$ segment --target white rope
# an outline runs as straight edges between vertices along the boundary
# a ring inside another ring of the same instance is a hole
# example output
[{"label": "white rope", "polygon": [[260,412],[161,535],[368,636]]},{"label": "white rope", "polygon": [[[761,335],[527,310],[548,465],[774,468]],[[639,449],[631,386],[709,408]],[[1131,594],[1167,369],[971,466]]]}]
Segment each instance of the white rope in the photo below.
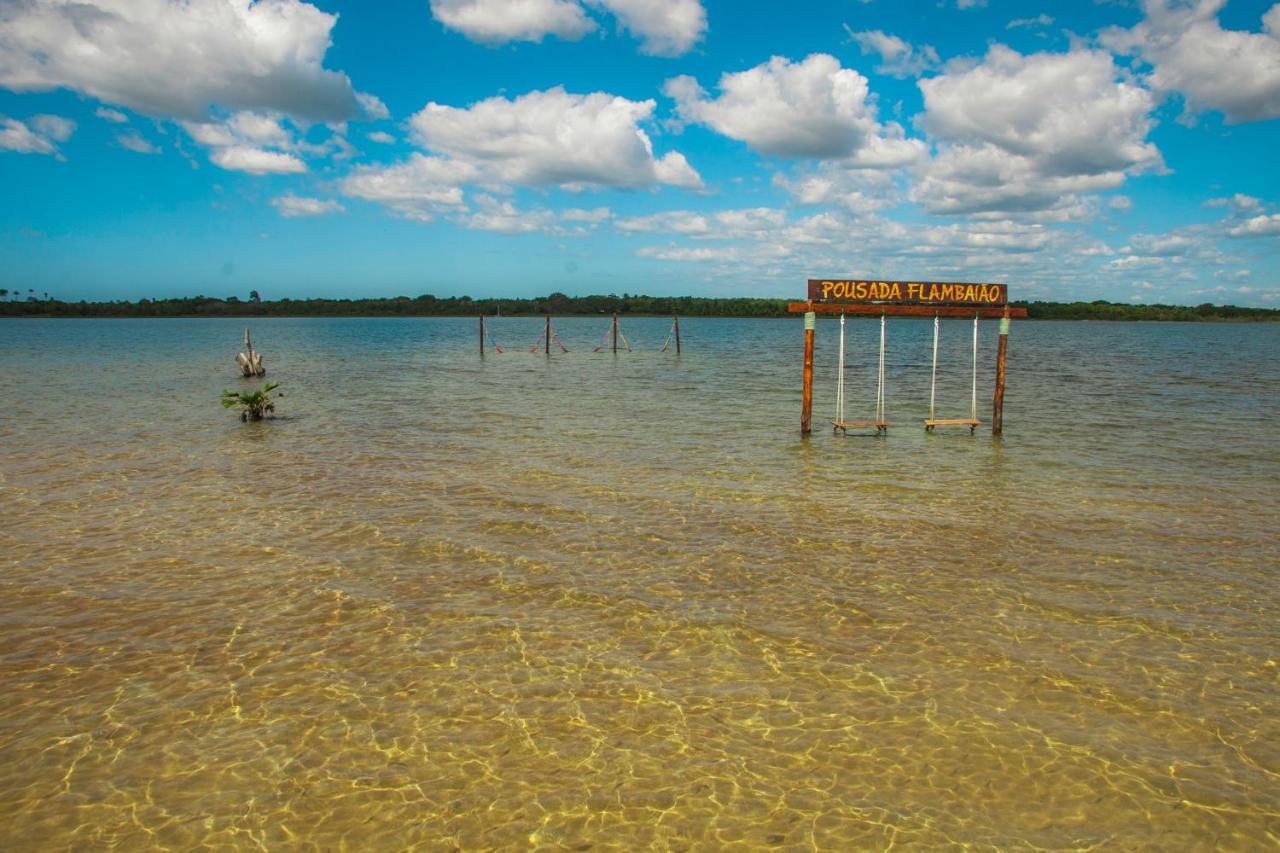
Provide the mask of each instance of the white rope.
[{"label": "white rope", "polygon": [[977,397],[976,393],[977,385],[977,365],[979,322],[979,315],[975,313],[973,324],[973,356],[972,379],[971,406],[971,420],[977,420]]},{"label": "white rope", "polygon": [[930,420],[935,419],[936,379],[939,339],[939,315],[935,313],[934,324],[933,355],[930,402]]},{"label": "white rope", "polygon": [[840,316],[840,338],[838,364],[838,375],[836,399],[836,412],[835,421],[844,422],[845,346],[845,316],[842,312]]},{"label": "white rope", "polygon": [[885,371],[886,317],[882,313],[881,322],[881,328],[877,393],[877,399],[876,418],[878,423],[885,423]]}]

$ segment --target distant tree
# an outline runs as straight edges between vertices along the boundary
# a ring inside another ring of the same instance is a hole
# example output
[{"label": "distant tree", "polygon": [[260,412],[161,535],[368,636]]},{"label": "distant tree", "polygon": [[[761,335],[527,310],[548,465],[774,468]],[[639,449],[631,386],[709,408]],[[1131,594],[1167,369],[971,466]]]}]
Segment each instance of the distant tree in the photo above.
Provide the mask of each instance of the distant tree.
[{"label": "distant tree", "polygon": [[0,300],[7,298],[9,294],[9,290],[6,288],[0,288]]},{"label": "distant tree", "polygon": [[49,301],[49,296],[48,292],[44,292],[43,295],[45,301]]},{"label": "distant tree", "polygon": [[255,289],[250,291],[249,296],[250,301],[254,303],[260,303],[261,299],[259,292]]}]

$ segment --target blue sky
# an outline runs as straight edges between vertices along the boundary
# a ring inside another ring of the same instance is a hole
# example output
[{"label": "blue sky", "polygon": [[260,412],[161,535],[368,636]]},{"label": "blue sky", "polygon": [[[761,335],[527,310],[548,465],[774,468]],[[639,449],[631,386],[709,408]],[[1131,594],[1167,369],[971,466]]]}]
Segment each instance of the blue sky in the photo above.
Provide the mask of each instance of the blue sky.
[{"label": "blue sky", "polygon": [[73,300],[262,293],[264,297],[633,293],[799,297],[811,275],[1008,282],[1013,298],[1280,305],[1280,3],[1213,0],[1131,2],[968,0],[753,3],[710,0],[256,0],[6,0],[0,6],[0,286]]}]

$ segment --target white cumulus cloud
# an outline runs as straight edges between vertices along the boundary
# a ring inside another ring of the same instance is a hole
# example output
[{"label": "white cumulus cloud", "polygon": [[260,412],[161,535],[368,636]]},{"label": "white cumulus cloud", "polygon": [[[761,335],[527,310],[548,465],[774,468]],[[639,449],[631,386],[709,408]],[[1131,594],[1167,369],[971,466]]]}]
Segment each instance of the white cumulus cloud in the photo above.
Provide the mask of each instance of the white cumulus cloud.
[{"label": "white cumulus cloud", "polygon": [[30,117],[26,122],[0,115],[0,149],[23,153],[58,154],[56,143],[68,140],[76,128],[76,122],[60,116],[41,114]]},{"label": "white cumulus cloud", "polygon": [[129,120],[127,116],[120,111],[103,107],[100,107],[95,110],[95,116],[112,123],[127,123]]},{"label": "white cumulus cloud", "polygon": [[0,4],[0,86],[19,92],[46,91],[62,87],[150,115],[202,120],[212,104],[231,110],[275,110],[310,120],[340,121],[359,114],[357,96],[347,75],[322,67],[336,17],[300,0],[183,0],[28,0]]},{"label": "white cumulus cloud", "polygon": [[882,60],[876,72],[900,78],[915,77],[926,71],[938,67],[939,57],[936,49],[928,45],[923,45],[918,48],[899,37],[876,30],[855,32],[845,24],[846,32],[859,46],[863,54],[878,54]]},{"label": "white cumulus cloud", "polygon": [[63,142],[70,138],[77,126],[76,121],[60,116],[43,114],[34,116],[30,120],[31,126],[41,135],[49,139],[59,142]]},{"label": "white cumulus cloud", "polygon": [[1152,127],[1153,95],[1125,79],[1108,53],[1081,49],[1024,56],[1009,48],[995,44],[980,65],[954,69],[919,83],[926,106],[920,123],[941,145],[937,157],[924,167],[911,196],[932,212],[1037,211],[1069,203],[1072,195],[1120,187],[1128,174],[1162,168],[1159,150],[1146,138]]},{"label": "white cumulus cloud", "polygon": [[600,207],[592,209],[568,208],[560,211],[560,219],[567,221],[597,223],[604,221],[612,217],[612,211],[606,207]]},{"label": "white cumulus cloud", "polygon": [[515,41],[539,42],[548,35],[575,41],[600,26],[587,13],[587,7],[614,15],[619,26],[641,39],[641,53],[662,56],[678,56],[688,52],[702,37],[706,29],[706,15],[701,0],[430,0],[432,15],[443,25],[481,44],[497,45]]},{"label": "white cumulus cloud", "polygon": [[480,178],[479,170],[469,163],[442,157],[433,157],[415,153],[407,161],[390,166],[369,165],[357,168],[340,182],[343,195],[383,204],[409,218],[425,222],[431,221],[440,210],[460,208],[465,201],[462,186]]},{"label": "white cumulus cloud", "polygon": [[343,212],[345,208],[337,201],[330,199],[322,199],[286,194],[272,199],[271,203],[281,216],[288,218],[307,217]]},{"label": "white cumulus cloud", "polygon": [[1270,214],[1257,216],[1246,219],[1238,225],[1229,229],[1227,233],[1230,237],[1237,238],[1273,236],[1280,236],[1280,214]]},{"label": "white cumulus cloud", "polygon": [[738,260],[740,253],[738,249],[731,247],[685,247],[669,246],[667,247],[643,247],[634,252],[637,256],[667,261],[704,263],[702,262],[721,262]]},{"label": "white cumulus cloud", "polygon": [[50,141],[34,132],[22,121],[0,115],[0,149],[22,153],[35,153],[52,154],[57,150]]},{"label": "white cumulus cloud", "polygon": [[430,103],[409,120],[415,140],[428,149],[471,163],[505,182],[533,186],[581,186],[642,187],[663,183],[690,188],[701,187],[701,180],[682,155],[674,151],[656,160],[649,136],[639,124],[651,118],[655,105],[651,99],[639,102],[600,92],[584,95],[572,94],[560,88],[534,92],[512,99],[492,97],[465,108]]},{"label": "white cumulus cloud", "polygon": [[116,143],[125,149],[142,154],[155,154],[160,152],[160,149],[147,140],[134,130],[127,133],[117,134],[115,138]]},{"label": "white cumulus cloud", "polygon": [[1174,3],[1163,0],[1145,0],[1145,19],[1131,29],[1113,28],[1102,33],[1102,43],[1116,52],[1136,55],[1151,66],[1148,82],[1159,91],[1183,93],[1189,113],[1217,109],[1232,123],[1280,118],[1280,4],[1273,5],[1263,17],[1263,33],[1223,29],[1217,17],[1227,0],[1196,0]]},{"label": "white cumulus cloud", "polygon": [[704,125],[723,135],[740,140],[761,154],[791,158],[865,158],[867,167],[890,167],[904,165],[919,157],[925,147],[919,141],[906,139],[898,125],[880,126],[865,77],[851,69],[842,68],[838,60],[828,54],[813,54],[797,64],[781,56],[746,71],[723,74],[719,82],[720,95],[710,99],[694,78],[685,75],[668,80],[663,91],[676,101],[678,115],[685,121]]},{"label": "white cumulus cloud", "polygon": [[1257,211],[1262,209],[1261,199],[1241,193],[1237,193],[1232,196],[1214,198],[1205,202],[1205,207],[1230,207],[1237,212]]},{"label": "white cumulus cloud", "polygon": [[555,224],[555,215],[548,210],[520,210],[510,201],[500,200],[488,195],[482,194],[476,198],[477,210],[457,217],[457,221],[469,228],[511,235],[532,233],[552,229]]},{"label": "white cumulus cloud", "polygon": [[307,171],[306,165],[299,158],[287,153],[240,145],[214,149],[210,155],[211,162],[226,170],[241,171],[252,175],[301,173]]},{"label": "white cumulus cloud", "polygon": [[210,120],[199,122],[180,121],[179,125],[199,144],[210,149],[209,160],[223,168],[257,174],[306,172],[308,168],[302,158],[331,156],[336,160],[352,156],[354,149],[341,134],[330,129],[328,139],[317,145],[295,135],[295,129],[286,125],[286,119],[279,114],[239,111],[219,121]]},{"label": "white cumulus cloud", "polygon": [[703,37],[707,28],[707,16],[701,0],[590,0],[593,4],[604,7],[615,15],[622,26],[642,40],[641,52],[652,55],[673,57],[685,54]]},{"label": "white cumulus cloud", "polygon": [[539,41],[550,34],[568,40],[576,40],[594,29],[596,25],[585,13],[582,7],[572,0],[431,0],[430,5],[433,16],[446,27],[461,33],[471,40],[488,44],[500,44],[512,41]]},{"label": "white cumulus cloud", "polygon": [[1196,241],[1186,235],[1176,234],[1168,234],[1158,235],[1138,233],[1131,236],[1129,244],[1120,251],[1148,256],[1174,256],[1186,254],[1196,247]]}]

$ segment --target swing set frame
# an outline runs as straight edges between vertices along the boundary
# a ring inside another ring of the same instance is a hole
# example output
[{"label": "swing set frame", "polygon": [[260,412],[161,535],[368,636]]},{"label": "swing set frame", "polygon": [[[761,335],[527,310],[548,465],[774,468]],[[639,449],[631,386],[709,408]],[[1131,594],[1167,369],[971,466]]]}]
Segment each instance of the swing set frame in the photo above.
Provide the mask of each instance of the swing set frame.
[{"label": "swing set frame", "polygon": [[[837,393],[837,418],[832,421],[833,429],[844,432],[853,427],[875,428],[877,436],[885,434],[889,425],[884,412],[884,369],[885,321],[888,316],[933,317],[935,322],[933,373],[929,416],[924,425],[928,432],[939,426],[968,426],[972,435],[980,424],[976,410],[977,322],[979,318],[1000,318],[992,424],[992,434],[1002,434],[1008,336],[1012,318],[1027,318],[1027,308],[1008,304],[1007,286],[1003,284],[948,282],[915,282],[809,279],[809,301],[789,303],[788,312],[804,314],[805,339],[801,423],[801,436],[811,435],[814,336],[817,314],[841,314],[840,380]],[[881,315],[881,339],[876,418],[872,421],[848,421],[843,418],[844,315]],[[970,417],[957,419],[937,418],[934,409],[936,386],[939,321],[943,318],[974,318],[974,362]]]}]

